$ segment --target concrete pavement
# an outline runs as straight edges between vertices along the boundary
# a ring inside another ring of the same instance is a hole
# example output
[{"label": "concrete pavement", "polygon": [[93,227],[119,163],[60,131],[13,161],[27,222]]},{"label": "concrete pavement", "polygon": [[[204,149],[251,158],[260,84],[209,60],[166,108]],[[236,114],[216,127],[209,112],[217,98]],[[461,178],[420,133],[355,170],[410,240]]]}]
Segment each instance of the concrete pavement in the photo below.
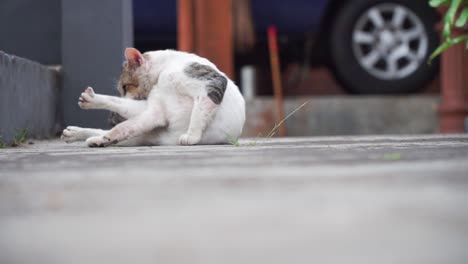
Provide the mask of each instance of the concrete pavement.
[{"label": "concrete pavement", "polygon": [[67,144],[57,141],[46,141],[11,149],[0,149],[0,263],[281,263],[468,263],[468,135],[426,136],[386,136],[291,138],[267,140],[241,141],[242,146],[146,147],[90,149],[81,143]]}]

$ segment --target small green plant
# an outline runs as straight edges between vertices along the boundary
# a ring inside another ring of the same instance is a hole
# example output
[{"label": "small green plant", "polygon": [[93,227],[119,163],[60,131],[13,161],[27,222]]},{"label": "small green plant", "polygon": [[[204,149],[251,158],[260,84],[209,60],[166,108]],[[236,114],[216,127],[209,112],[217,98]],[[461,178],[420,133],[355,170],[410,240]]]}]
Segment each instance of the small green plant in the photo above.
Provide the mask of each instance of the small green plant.
[{"label": "small green plant", "polygon": [[26,129],[14,129],[15,133],[13,137],[13,142],[10,144],[9,144],[2,140],[2,136],[0,134],[0,148],[13,147],[19,146],[20,145],[26,142],[28,134],[28,129],[24,128]]},{"label": "small green plant", "polygon": [[15,134],[13,138],[13,142],[11,146],[13,147],[18,146],[25,142],[27,140],[28,130],[28,129],[24,128],[26,129],[15,129]]},{"label": "small green plant", "polygon": [[401,160],[401,154],[397,153],[388,153],[390,154],[385,154],[383,158],[385,159],[383,160],[390,161],[396,161]]},{"label": "small green plant", "polygon": [[431,55],[428,62],[431,63],[432,60],[438,56],[443,52],[449,48],[453,46],[464,42],[468,49],[468,34],[463,35],[456,37],[452,37],[452,30],[454,26],[458,28],[464,28],[468,21],[468,7],[463,8],[462,12],[458,12],[462,4],[468,3],[468,0],[429,0],[429,5],[432,7],[437,8],[441,6],[448,6],[448,9],[444,16],[443,25],[443,35],[444,41]]},{"label": "small green plant", "polygon": [[0,134],[0,148],[5,148],[7,146],[5,142],[3,142],[2,137]]},{"label": "small green plant", "polygon": [[275,125],[272,129],[267,135],[266,138],[270,138],[274,136],[281,125],[290,117],[303,107],[309,103],[309,101],[307,101],[301,105],[290,113],[283,119],[277,124],[275,124]]},{"label": "small green plant", "polygon": [[[278,123],[275,123],[274,127],[272,128],[268,134],[263,138],[269,138],[273,137],[276,133],[276,132],[283,123],[294,114],[310,102],[308,101],[307,101],[301,105],[294,110]],[[257,144],[258,138],[259,140],[262,136],[260,133],[258,137],[257,135],[257,140],[244,144],[240,144],[239,140],[235,138],[228,134],[226,134],[227,137],[231,144],[232,145],[237,147],[244,146],[256,146]]]},{"label": "small green plant", "polygon": [[241,145],[238,139],[235,138],[230,135],[231,134],[226,133],[226,135],[231,144],[232,145],[238,147],[242,146]]}]

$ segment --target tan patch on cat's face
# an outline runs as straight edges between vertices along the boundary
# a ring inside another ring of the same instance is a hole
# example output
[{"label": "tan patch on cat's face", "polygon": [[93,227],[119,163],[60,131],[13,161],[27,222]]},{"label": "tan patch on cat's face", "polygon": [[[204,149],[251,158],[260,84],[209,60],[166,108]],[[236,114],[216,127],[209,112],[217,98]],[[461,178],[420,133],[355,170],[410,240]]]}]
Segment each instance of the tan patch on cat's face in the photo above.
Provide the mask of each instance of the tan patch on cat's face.
[{"label": "tan patch on cat's face", "polygon": [[118,90],[121,96],[124,97],[133,99],[140,100],[146,99],[148,95],[146,90],[140,87],[141,82],[139,77],[138,70],[131,67],[125,62],[120,78],[118,85]]}]

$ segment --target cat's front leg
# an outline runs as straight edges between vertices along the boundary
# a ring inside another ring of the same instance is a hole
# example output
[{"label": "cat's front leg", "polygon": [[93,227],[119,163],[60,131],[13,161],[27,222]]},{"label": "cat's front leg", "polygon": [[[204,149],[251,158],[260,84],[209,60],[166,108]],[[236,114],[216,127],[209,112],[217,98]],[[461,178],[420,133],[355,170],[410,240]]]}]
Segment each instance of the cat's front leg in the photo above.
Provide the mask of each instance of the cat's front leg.
[{"label": "cat's front leg", "polygon": [[73,126],[69,126],[63,130],[62,134],[61,139],[68,143],[79,141],[84,141],[89,138],[95,136],[101,136],[105,134],[106,132],[105,130],[89,128],[84,128]]},{"label": "cat's front leg", "polygon": [[112,96],[97,94],[94,91],[91,87],[87,87],[81,95],[78,102],[79,106],[83,109],[101,109],[110,111],[118,114],[124,118],[127,119],[134,117],[141,113],[146,109],[147,105],[147,100],[137,100]]},{"label": "cat's front leg", "polygon": [[95,94],[93,88],[89,87],[87,87],[84,92],[80,95],[79,99],[78,104],[82,109],[101,109],[105,106],[104,101],[101,97],[100,95]]}]

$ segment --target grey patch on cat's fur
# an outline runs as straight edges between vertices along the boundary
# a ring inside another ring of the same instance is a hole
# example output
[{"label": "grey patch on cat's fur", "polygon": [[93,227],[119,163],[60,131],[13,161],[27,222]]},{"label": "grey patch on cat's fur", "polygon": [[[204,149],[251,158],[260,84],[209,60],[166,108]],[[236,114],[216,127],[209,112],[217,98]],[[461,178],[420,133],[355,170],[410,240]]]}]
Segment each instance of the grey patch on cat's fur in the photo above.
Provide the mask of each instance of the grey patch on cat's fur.
[{"label": "grey patch on cat's fur", "polygon": [[111,127],[113,127],[126,120],[126,119],[121,116],[118,114],[114,112],[111,112],[108,119],[108,122]]},{"label": "grey patch on cat's fur", "polygon": [[208,83],[207,86],[208,93],[208,97],[216,104],[220,104],[224,96],[225,91],[227,86],[227,78],[222,75],[213,68],[207,65],[203,65],[199,63],[194,62],[187,66],[184,70],[185,74],[192,78],[193,78],[209,82]]}]

